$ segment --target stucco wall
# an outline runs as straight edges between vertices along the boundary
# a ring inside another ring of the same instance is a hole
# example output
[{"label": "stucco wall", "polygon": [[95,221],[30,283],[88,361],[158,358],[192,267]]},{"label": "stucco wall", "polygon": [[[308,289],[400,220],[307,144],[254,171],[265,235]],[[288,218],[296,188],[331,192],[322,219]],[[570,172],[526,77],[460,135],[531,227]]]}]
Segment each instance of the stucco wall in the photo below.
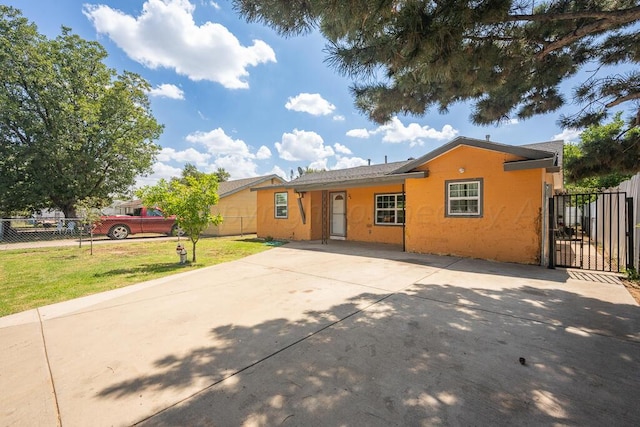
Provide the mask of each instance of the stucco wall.
[{"label": "stucco wall", "polygon": [[[211,209],[212,214],[217,215],[219,212],[223,218],[223,222],[217,226],[211,226],[205,231],[204,235],[225,236],[256,233],[257,227],[257,192],[252,192],[249,187],[225,197],[221,197],[217,205],[213,206]],[[255,187],[273,185],[273,179],[256,185]]]},{"label": "stucco wall", "polygon": [[389,185],[388,186],[357,188],[347,189],[347,240],[396,244],[402,244],[403,227],[400,225],[375,225],[375,194],[402,193],[402,185]]},{"label": "stucco wall", "polygon": [[[276,239],[295,240],[311,240],[311,228],[312,221],[310,217],[310,207],[313,197],[308,192],[301,200],[307,217],[307,221],[304,225],[298,205],[297,197],[293,190],[282,190],[267,190],[257,191],[257,201],[258,205],[257,216],[257,233],[258,237],[263,238],[271,237]],[[286,192],[288,195],[288,218],[275,218],[275,192]]]},{"label": "stucco wall", "polygon": [[[502,261],[538,264],[540,255],[540,238],[542,195],[545,174],[542,169],[504,172],[503,162],[518,159],[512,155],[466,146],[460,146],[420,167],[429,171],[428,178],[406,180],[407,204],[406,251],[457,255]],[[481,218],[449,217],[445,216],[445,180],[483,178],[483,214]],[[465,168],[461,174],[459,168]]]},{"label": "stucco wall", "polygon": [[[274,193],[287,190],[264,190],[258,192],[258,237],[264,238],[269,236],[277,239],[298,240],[318,240],[322,238],[322,191],[306,192],[301,200],[306,214],[306,225],[302,221],[296,195],[292,190],[288,190],[288,219],[276,219],[274,213]],[[396,225],[375,225],[374,215],[375,194],[390,193],[399,193],[403,190],[401,185],[343,189],[329,190],[329,192],[346,191],[347,231],[346,240],[357,241],[402,244],[402,226]]]}]

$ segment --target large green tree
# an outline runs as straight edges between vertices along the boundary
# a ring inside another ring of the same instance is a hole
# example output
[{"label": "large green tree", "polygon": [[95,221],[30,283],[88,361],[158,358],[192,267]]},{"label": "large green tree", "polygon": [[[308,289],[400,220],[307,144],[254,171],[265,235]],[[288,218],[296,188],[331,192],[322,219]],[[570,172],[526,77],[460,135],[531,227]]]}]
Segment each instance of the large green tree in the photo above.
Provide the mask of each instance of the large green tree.
[{"label": "large green tree", "polygon": [[49,207],[61,209],[69,218],[75,216],[75,204],[86,197],[107,198],[116,193],[125,191],[135,183],[135,177],[150,171],[159,148],[154,142],[163,130],[152,116],[147,95],[149,84],[138,75],[127,72],[118,74],[103,63],[107,55],[100,43],[84,40],[65,27],[56,39],[48,39],[16,9],[0,5],[0,163],[0,212],[7,213],[19,210],[36,210]]},{"label": "large green tree", "polygon": [[631,175],[640,169],[640,156],[637,142],[640,135],[640,127],[625,130],[625,124],[618,112],[611,123],[589,126],[580,134],[581,141],[577,145],[565,144],[564,151],[564,161],[565,177],[568,182],[570,189],[583,191],[614,187],[623,181],[631,177]]},{"label": "large green tree", "polygon": [[222,216],[211,214],[211,207],[218,203],[219,197],[217,193],[218,187],[218,180],[215,173],[210,174],[199,172],[190,165],[186,165],[181,178],[175,178],[168,181],[161,179],[156,185],[143,187],[136,192],[138,196],[146,206],[158,206],[166,216],[175,215],[177,224],[188,236],[192,243],[192,262],[196,262],[196,245],[203,231],[211,224],[217,225],[223,221]]},{"label": "large green tree", "polygon": [[[573,94],[573,100],[581,107],[575,115],[560,117],[561,124],[566,127],[579,128],[604,122],[611,110],[628,106],[631,114],[627,127],[640,126],[640,109],[635,101],[640,100],[640,37],[637,24],[640,17],[640,2],[636,0],[350,0],[234,0],[234,6],[247,20],[265,23],[284,35],[293,35],[317,29],[327,38],[328,63],[355,80],[352,89],[357,106],[375,122],[386,122],[396,113],[425,114],[432,106],[445,113],[454,103],[469,102],[472,106],[471,120],[477,124],[490,124],[513,118],[525,119],[538,114],[553,112],[569,101],[559,85],[582,70],[588,73]],[[633,155],[640,152],[636,138]],[[614,67],[629,65],[625,72]]]}]

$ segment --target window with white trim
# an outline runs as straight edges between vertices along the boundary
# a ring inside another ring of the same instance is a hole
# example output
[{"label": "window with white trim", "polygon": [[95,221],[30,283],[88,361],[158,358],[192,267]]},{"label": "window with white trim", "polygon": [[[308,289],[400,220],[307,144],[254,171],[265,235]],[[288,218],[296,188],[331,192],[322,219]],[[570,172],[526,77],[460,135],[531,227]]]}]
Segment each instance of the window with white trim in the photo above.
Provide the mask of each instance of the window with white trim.
[{"label": "window with white trim", "polygon": [[405,223],[405,195],[400,193],[401,194],[381,194],[375,195],[375,225],[400,225]]},{"label": "window with white trim", "polygon": [[283,192],[281,193],[275,193],[275,218],[288,218],[288,193]]},{"label": "window with white trim", "polygon": [[456,216],[463,217],[478,217],[482,216],[482,180],[471,180],[467,181],[447,181],[446,184],[446,215],[454,217]]}]

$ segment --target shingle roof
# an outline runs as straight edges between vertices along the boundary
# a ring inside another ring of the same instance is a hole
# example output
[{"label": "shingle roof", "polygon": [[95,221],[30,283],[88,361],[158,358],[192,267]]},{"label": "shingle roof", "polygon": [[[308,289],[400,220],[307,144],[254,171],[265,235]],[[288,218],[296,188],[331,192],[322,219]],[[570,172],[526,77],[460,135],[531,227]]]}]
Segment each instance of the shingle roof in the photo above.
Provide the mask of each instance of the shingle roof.
[{"label": "shingle roof", "polygon": [[403,161],[397,162],[374,165],[366,166],[360,166],[351,168],[325,171],[320,171],[306,174],[290,182],[291,185],[306,185],[320,183],[327,183],[369,178],[374,179],[389,174],[409,161]]},{"label": "shingle roof", "polygon": [[548,158],[550,152],[539,149],[530,148],[525,146],[517,146],[504,144],[491,141],[462,137],[458,137],[453,140],[441,146],[421,157],[398,168],[394,173],[402,173],[407,172],[445,153],[459,146],[464,145],[496,151],[512,154],[531,160],[536,160]]},{"label": "shingle roof", "polygon": [[409,175],[416,175],[425,172],[411,172],[417,167],[461,145],[468,145],[486,149],[508,153],[523,157],[528,160],[537,167],[550,167],[556,154],[561,162],[562,146],[562,141],[553,141],[519,146],[509,145],[488,141],[463,137],[459,137],[417,159],[397,162],[335,170],[314,172],[303,175],[290,182],[277,186],[283,188],[292,188],[300,190],[325,188],[337,185],[342,186],[356,186],[368,183],[379,182],[393,182],[401,180]]},{"label": "shingle roof", "polygon": [[522,147],[551,152],[556,154],[558,160],[557,165],[562,167],[563,163],[563,152],[564,142],[561,140],[556,140],[552,141],[529,144],[522,145]]},{"label": "shingle roof", "polygon": [[285,181],[278,176],[274,174],[271,175],[263,176],[242,179],[222,182],[219,183],[218,191],[219,197],[225,197],[240,191],[247,188],[251,188],[251,187],[272,179],[276,179],[281,182]]}]

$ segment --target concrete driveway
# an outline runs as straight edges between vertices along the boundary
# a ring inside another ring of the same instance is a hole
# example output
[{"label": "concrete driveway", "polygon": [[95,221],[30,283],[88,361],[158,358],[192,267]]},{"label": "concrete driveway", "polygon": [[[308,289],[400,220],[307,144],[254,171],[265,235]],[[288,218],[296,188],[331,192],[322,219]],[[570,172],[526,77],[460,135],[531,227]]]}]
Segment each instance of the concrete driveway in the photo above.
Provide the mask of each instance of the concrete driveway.
[{"label": "concrete driveway", "polygon": [[14,315],[0,318],[0,425],[84,426],[141,425],[297,426],[482,425],[640,425],[640,309],[623,286],[607,276],[594,277],[603,283],[575,279],[569,271],[456,258],[403,253],[396,249],[334,241],[328,245],[296,242],[236,261]]}]

